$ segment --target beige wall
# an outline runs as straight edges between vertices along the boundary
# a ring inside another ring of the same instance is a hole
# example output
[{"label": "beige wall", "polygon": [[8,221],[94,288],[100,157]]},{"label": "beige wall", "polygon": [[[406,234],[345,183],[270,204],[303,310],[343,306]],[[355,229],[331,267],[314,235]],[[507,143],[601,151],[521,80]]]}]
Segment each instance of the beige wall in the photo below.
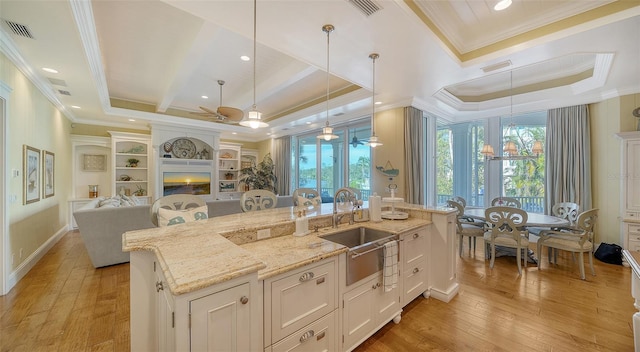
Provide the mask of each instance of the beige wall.
[{"label": "beige wall", "polygon": [[[8,144],[7,157],[8,170],[20,170],[20,177],[10,177],[8,181],[9,196],[17,196],[17,202],[9,202],[7,210],[9,226],[9,255],[14,254],[14,260],[10,267],[11,273],[44,243],[57,233],[64,230],[67,222],[68,212],[67,200],[70,194],[71,166],[70,123],[10,61],[5,56],[0,54],[0,79],[13,90],[8,98],[7,125]],[[42,150],[46,150],[55,153],[55,195],[34,203],[23,205],[23,144]]]},{"label": "beige wall", "polygon": [[[383,197],[389,197],[388,186],[395,183],[398,187],[396,193],[397,197],[405,198],[406,192],[404,177],[405,166],[404,161],[404,108],[397,108],[391,110],[376,112],[374,120],[376,133],[383,145],[373,149],[372,178],[372,193],[376,192]],[[377,166],[385,167],[388,160],[393,167],[400,170],[399,176],[391,180],[375,168]]]},{"label": "beige wall", "polygon": [[599,209],[599,217],[596,232],[596,242],[604,242],[621,244],[620,208],[621,196],[621,140],[614,135],[619,132],[634,131],[636,128],[637,120],[632,114],[633,109],[639,106],[640,100],[640,93],[607,100],[590,106],[592,154],[592,174],[593,206]]}]

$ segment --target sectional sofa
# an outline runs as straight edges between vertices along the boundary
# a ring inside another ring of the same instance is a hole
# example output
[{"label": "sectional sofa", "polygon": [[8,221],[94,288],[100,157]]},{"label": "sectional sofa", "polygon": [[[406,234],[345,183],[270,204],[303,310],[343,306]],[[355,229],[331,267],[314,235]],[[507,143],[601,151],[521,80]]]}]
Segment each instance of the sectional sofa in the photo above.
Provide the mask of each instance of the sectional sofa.
[{"label": "sectional sofa", "polygon": [[[99,207],[101,199],[96,199],[79,209],[73,214],[93,265],[95,268],[129,262],[129,252],[122,252],[122,236],[123,232],[155,227],[150,218],[150,211],[151,205],[144,205]],[[233,214],[242,212],[238,198],[237,199],[219,200],[207,201],[209,218],[214,217]],[[292,196],[278,196],[277,207],[292,207]]]}]

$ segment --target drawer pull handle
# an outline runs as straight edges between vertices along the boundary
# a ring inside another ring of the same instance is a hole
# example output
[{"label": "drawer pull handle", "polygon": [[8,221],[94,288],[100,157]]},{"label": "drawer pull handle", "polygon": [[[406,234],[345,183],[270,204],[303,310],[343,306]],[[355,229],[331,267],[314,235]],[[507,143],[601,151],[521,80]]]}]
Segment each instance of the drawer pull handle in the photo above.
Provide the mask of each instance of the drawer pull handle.
[{"label": "drawer pull handle", "polygon": [[299,341],[302,343],[306,342],[308,339],[312,338],[315,334],[314,330],[310,330],[302,334]]},{"label": "drawer pull handle", "polygon": [[325,282],[325,278],[323,277],[321,278],[319,278],[316,282],[317,285],[321,284]]},{"label": "drawer pull handle", "polygon": [[317,338],[317,342],[318,341],[325,337],[325,333],[324,331],[322,332],[319,334],[318,333],[316,340]]},{"label": "drawer pull handle", "polygon": [[414,239],[417,239],[419,236],[418,232],[417,234],[416,232],[413,236]]},{"label": "drawer pull handle", "polygon": [[300,282],[304,282],[313,279],[314,275],[314,273],[312,272],[307,272],[303,274],[302,274],[299,279]]},{"label": "drawer pull handle", "polygon": [[240,302],[243,304],[247,304],[249,300],[248,297],[244,296],[243,295],[240,299]]},{"label": "drawer pull handle", "polygon": [[413,269],[413,272],[414,274],[419,272],[420,271],[417,267]]}]

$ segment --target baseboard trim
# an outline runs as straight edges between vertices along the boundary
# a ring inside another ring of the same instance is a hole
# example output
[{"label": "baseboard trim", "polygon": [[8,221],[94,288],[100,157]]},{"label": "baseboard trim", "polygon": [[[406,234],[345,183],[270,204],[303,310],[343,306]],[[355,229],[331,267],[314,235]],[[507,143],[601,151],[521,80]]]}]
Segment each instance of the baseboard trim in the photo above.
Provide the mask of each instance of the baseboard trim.
[{"label": "baseboard trim", "polygon": [[7,293],[27,274],[48,251],[67,233],[67,227],[66,225],[61,228],[18,266],[9,276],[7,282]]},{"label": "baseboard trim", "polygon": [[447,303],[453,299],[457,294],[459,289],[459,285],[457,282],[448,289],[450,290],[445,291],[441,291],[432,287],[430,291],[430,297],[437,299],[446,303]]}]

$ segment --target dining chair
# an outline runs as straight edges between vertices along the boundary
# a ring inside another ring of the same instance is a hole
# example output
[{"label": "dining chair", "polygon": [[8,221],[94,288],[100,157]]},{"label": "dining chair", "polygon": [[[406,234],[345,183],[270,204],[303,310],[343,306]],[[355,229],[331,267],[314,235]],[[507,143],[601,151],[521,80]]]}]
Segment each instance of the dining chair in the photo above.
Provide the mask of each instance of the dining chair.
[{"label": "dining chair", "polygon": [[[476,238],[484,236],[484,223],[477,222],[476,224],[471,224],[465,221],[464,214],[464,206],[460,203],[453,200],[448,200],[447,203],[448,207],[455,209],[457,213],[456,220],[456,225],[457,233],[459,240],[459,256],[462,256],[463,248],[464,236],[468,237],[469,247],[469,254],[471,254],[472,244],[473,241],[473,251],[475,254],[476,246]],[[480,224],[481,226],[476,225]]]},{"label": "dining chair", "polygon": [[[568,227],[574,227],[576,223],[579,212],[579,206],[577,203],[569,202],[561,202],[555,203],[552,207],[552,214],[553,216],[568,220],[570,223]],[[559,230],[567,228],[565,227],[544,228],[538,227],[530,227],[528,229],[530,234],[535,234],[533,235],[539,236],[540,232],[551,229],[552,230]],[[548,248],[548,256],[554,255],[554,259],[557,258],[557,251],[554,251],[553,248]]]},{"label": "dining chair", "polygon": [[243,193],[240,199],[240,204],[243,211],[244,212],[254,211],[275,208],[277,204],[277,198],[276,194],[270,191],[266,190],[256,189],[258,190],[250,190]]},{"label": "dining chair", "polygon": [[509,207],[522,208],[521,202],[518,199],[510,197],[495,197],[491,202],[491,206],[502,206]]},{"label": "dining chair", "polygon": [[[593,250],[593,235],[594,229],[598,215],[598,209],[595,208],[579,214],[574,228],[569,228],[558,230],[546,230],[540,232],[540,238],[537,243],[537,250],[540,255],[543,246],[560,250],[569,251],[578,255],[581,279],[585,281],[584,262],[584,253],[589,253],[589,262],[592,274],[595,275],[592,252]],[[540,264],[541,260],[539,260],[538,269],[540,269]],[[551,256],[549,256],[549,263],[551,263]],[[555,257],[553,264],[557,264]]]},{"label": "dining chair", "polygon": [[496,246],[514,248],[516,252],[516,256],[518,267],[518,273],[522,274],[521,262],[524,258],[524,263],[525,269],[528,258],[528,249],[529,241],[528,237],[529,233],[523,226],[528,221],[528,216],[525,210],[517,208],[505,206],[496,206],[485,209],[485,219],[489,227],[487,231],[484,235],[484,240],[490,247],[491,254],[490,267],[493,268],[495,260],[495,256]]},{"label": "dining chair", "polygon": [[292,194],[292,200],[294,206],[319,206],[322,202],[321,198],[317,190],[309,188],[299,188],[294,190]]},{"label": "dining chair", "polygon": [[[175,194],[158,198],[152,205],[150,209],[151,222],[156,226],[164,226],[187,222],[195,220],[199,220],[207,217],[208,212],[206,208],[207,206],[205,200],[199,196],[188,194]],[[187,214],[186,210],[201,208],[204,207],[204,209],[200,209],[192,214]],[[159,216],[160,209],[169,210],[160,216]]]}]

